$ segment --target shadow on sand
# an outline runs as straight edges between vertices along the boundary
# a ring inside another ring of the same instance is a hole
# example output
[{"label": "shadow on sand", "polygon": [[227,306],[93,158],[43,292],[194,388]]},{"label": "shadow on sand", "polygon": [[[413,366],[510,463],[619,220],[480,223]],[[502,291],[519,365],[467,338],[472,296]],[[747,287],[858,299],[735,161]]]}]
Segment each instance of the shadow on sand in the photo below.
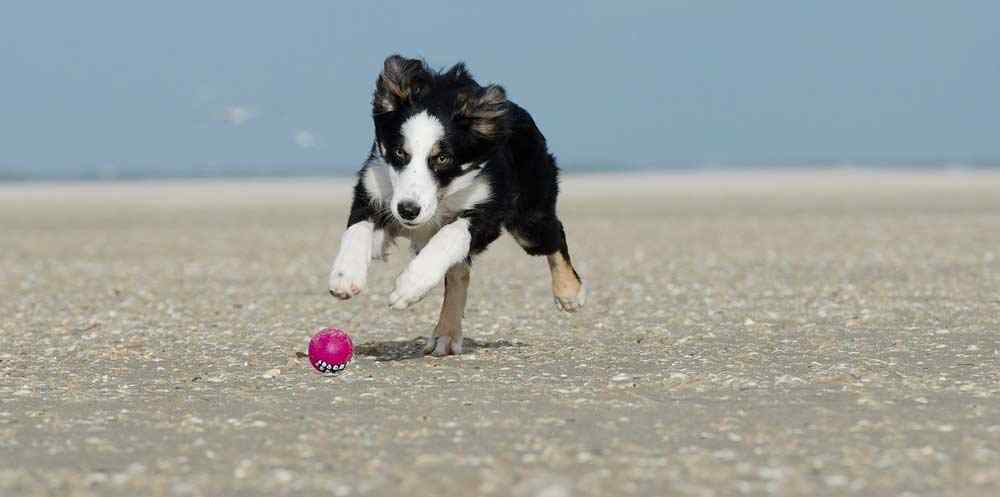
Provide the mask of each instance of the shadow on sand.
[{"label": "shadow on sand", "polygon": [[[426,342],[426,337],[419,337],[412,340],[405,340],[374,342],[361,344],[355,347],[356,354],[373,358],[377,361],[395,361],[421,358],[425,356],[424,349]],[[469,353],[484,349],[490,349],[528,346],[524,343],[505,340],[483,341],[467,338],[463,338],[463,353]]]}]

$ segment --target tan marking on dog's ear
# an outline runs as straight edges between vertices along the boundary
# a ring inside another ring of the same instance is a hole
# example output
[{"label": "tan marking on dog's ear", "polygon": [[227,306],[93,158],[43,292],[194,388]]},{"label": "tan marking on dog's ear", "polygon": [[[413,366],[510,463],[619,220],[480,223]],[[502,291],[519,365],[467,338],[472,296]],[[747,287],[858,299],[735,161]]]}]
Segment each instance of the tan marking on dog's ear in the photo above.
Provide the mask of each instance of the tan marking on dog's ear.
[{"label": "tan marking on dog's ear", "polygon": [[398,110],[401,106],[417,99],[430,85],[432,77],[429,70],[424,62],[418,59],[408,59],[398,55],[391,55],[385,59],[383,69],[376,81],[376,89],[373,96],[373,113],[378,114]]},{"label": "tan marking on dog's ear", "polygon": [[509,126],[505,118],[508,108],[505,90],[497,85],[490,85],[483,88],[470,88],[458,93],[458,114],[470,121],[470,129],[484,137],[491,138],[508,134]]}]

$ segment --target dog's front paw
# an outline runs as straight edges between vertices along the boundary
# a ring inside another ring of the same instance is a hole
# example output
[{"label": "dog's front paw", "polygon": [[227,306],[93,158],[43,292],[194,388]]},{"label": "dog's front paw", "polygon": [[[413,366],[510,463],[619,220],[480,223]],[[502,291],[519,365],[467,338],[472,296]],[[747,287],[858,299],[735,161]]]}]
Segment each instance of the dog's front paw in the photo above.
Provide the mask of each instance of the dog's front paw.
[{"label": "dog's front paw", "polygon": [[343,267],[335,266],[330,273],[329,282],[329,289],[331,294],[336,297],[342,299],[349,299],[353,296],[362,292],[366,283],[366,270],[355,268],[349,266]]},{"label": "dog's front paw", "polygon": [[395,309],[404,309],[410,305],[417,302],[423,298],[429,290],[435,286],[440,278],[434,278],[433,276],[407,269],[397,278],[395,289],[389,296],[389,306]]}]

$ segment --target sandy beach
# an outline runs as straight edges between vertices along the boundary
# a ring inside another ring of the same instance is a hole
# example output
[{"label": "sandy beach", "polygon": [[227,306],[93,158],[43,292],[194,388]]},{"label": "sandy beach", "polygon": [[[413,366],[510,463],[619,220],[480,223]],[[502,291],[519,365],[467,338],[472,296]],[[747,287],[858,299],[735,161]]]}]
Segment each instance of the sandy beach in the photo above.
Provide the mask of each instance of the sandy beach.
[{"label": "sandy beach", "polygon": [[[327,273],[346,219],[350,182],[336,179],[0,184],[0,496],[494,495],[540,497],[644,495],[705,496],[747,495],[988,496],[1000,495],[1000,174],[831,171],[566,176],[560,208],[574,261],[591,290],[587,307],[578,314],[560,313],[552,303],[545,259],[527,257],[507,235],[475,262],[465,322],[466,354],[441,359],[421,356],[415,338],[429,333],[437,319],[441,289],[405,312],[387,309],[387,295],[409,256],[403,241],[386,263],[374,263],[365,293],[344,303],[327,294]],[[355,361],[340,376],[320,376],[301,356],[312,333],[331,324],[349,331],[358,349]]]}]

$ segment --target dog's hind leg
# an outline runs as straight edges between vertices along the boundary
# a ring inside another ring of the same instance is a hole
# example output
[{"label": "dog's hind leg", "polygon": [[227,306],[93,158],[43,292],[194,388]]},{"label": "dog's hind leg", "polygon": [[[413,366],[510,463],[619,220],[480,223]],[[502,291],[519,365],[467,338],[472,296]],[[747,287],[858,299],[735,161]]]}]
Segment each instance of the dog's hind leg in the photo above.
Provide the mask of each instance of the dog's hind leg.
[{"label": "dog's hind leg", "polygon": [[561,223],[557,220],[560,237],[560,249],[547,255],[547,260],[550,270],[555,304],[561,309],[568,312],[575,312],[584,306],[586,301],[586,289],[579,275],[572,264],[567,244]]},{"label": "dog's hind leg", "polygon": [[548,215],[528,219],[510,230],[515,239],[529,255],[545,255],[550,269],[552,289],[555,303],[559,309],[573,313],[583,307],[586,301],[586,288],[572,264],[563,226],[560,220],[553,215]]},{"label": "dog's hind leg", "polygon": [[563,241],[562,249],[556,253],[547,255],[547,260],[550,270],[552,282],[552,288],[555,304],[561,309],[568,312],[575,312],[584,306],[586,301],[586,288],[571,262],[565,241]]},{"label": "dog's hind leg", "polygon": [[424,351],[435,356],[445,356],[451,354],[462,354],[462,321],[467,298],[467,291],[470,281],[470,268],[467,263],[463,262],[453,266],[447,271],[444,281],[445,285],[444,298],[439,319],[432,336],[428,338]]}]

